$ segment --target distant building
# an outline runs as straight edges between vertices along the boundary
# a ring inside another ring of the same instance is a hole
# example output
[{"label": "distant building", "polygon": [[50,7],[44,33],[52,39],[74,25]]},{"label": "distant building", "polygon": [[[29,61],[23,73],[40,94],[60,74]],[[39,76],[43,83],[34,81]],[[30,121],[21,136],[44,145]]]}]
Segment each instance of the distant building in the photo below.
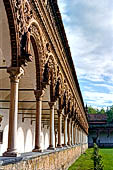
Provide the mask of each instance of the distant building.
[{"label": "distant building", "polygon": [[90,114],[88,115],[89,125],[89,133],[88,142],[88,146],[91,147],[93,146],[93,142],[94,143],[98,144],[99,147],[113,147],[113,125],[112,123],[108,123],[107,119],[107,115],[105,114]]}]

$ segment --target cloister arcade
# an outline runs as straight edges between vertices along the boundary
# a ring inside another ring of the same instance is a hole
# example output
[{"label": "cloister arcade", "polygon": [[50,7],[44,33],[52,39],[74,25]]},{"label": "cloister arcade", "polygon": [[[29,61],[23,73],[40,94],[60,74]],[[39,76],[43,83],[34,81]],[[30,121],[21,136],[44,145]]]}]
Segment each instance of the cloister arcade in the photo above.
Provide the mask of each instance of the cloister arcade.
[{"label": "cloister arcade", "polygon": [[0,109],[1,125],[0,130],[3,131],[3,141],[1,136],[0,154],[6,157],[11,156],[15,157],[20,155],[20,153],[29,152],[41,152],[47,149],[51,150],[55,150],[55,148],[70,147],[76,145],[81,145],[82,148],[86,143],[87,145],[88,124],[86,112],[77,78],[68,43],[56,1],[32,0],[1,0],[0,3],[0,74]]}]

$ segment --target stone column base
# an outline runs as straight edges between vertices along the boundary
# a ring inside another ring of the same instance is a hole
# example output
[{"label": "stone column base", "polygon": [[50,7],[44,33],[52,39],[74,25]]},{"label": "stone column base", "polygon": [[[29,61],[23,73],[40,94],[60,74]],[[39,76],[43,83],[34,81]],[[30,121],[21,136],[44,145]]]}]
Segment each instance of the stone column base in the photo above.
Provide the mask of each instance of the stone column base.
[{"label": "stone column base", "polygon": [[71,147],[72,145],[71,144],[67,144],[67,147]]},{"label": "stone column base", "polygon": [[46,149],[49,150],[56,150],[56,148],[52,146],[50,146]]},{"label": "stone column base", "polygon": [[43,150],[41,149],[33,149],[32,152],[43,152]]},{"label": "stone column base", "polygon": [[58,143],[57,148],[62,148],[62,145],[59,145]]},{"label": "stone column base", "polygon": [[61,146],[66,147],[67,147],[67,144],[64,144]]},{"label": "stone column base", "polygon": [[71,144],[71,146],[74,146],[74,144]]},{"label": "stone column base", "polygon": [[3,157],[17,157],[21,156],[21,154],[13,151],[11,152],[12,151],[7,151],[3,153]]},{"label": "stone column base", "polygon": [[43,151],[40,147],[36,147],[31,151],[34,152],[43,152]]}]

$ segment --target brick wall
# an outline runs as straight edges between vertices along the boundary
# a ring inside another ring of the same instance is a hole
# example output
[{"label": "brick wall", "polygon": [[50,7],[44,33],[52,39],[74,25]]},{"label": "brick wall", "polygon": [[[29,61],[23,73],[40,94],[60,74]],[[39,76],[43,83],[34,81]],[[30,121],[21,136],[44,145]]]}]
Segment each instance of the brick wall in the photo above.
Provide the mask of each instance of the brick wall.
[{"label": "brick wall", "polygon": [[44,154],[40,156],[32,158],[29,158],[25,160],[21,161],[17,163],[7,165],[3,166],[0,166],[0,170],[32,170],[65,170],[81,155],[81,151],[82,151],[82,154],[87,148],[87,144],[84,144],[81,150],[81,145],[77,146],[71,148],[59,150],[56,151],[48,154]]}]

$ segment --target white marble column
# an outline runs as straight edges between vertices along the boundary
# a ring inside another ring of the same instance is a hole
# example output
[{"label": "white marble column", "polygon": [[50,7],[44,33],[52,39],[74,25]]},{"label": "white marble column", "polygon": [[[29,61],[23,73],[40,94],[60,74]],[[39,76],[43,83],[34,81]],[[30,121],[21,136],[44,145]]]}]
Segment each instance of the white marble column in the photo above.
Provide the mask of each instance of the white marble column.
[{"label": "white marble column", "polygon": [[7,71],[10,75],[11,86],[10,97],[10,104],[9,119],[9,123],[8,140],[8,147],[7,151],[2,155],[4,156],[8,156],[15,157],[19,155],[17,151],[17,125],[18,109],[18,91],[19,81],[21,77],[24,73],[24,72],[23,68],[19,67],[11,67],[7,69]]},{"label": "white marble column", "polygon": [[67,146],[67,116],[68,115],[64,116],[64,146]]},{"label": "white marble column", "polygon": [[53,149],[55,149],[54,142],[54,102],[49,102],[50,110],[50,142],[48,150],[49,149],[55,150]]},{"label": "white marble column", "polygon": [[61,142],[62,134],[62,111],[60,109],[58,112],[58,145],[57,146],[61,148],[62,146]]},{"label": "white marble column", "polygon": [[34,147],[33,152],[42,152],[41,143],[41,124],[42,110],[42,97],[44,93],[45,92],[41,90],[38,90],[34,91],[36,99],[36,117],[35,132],[35,149]]}]

